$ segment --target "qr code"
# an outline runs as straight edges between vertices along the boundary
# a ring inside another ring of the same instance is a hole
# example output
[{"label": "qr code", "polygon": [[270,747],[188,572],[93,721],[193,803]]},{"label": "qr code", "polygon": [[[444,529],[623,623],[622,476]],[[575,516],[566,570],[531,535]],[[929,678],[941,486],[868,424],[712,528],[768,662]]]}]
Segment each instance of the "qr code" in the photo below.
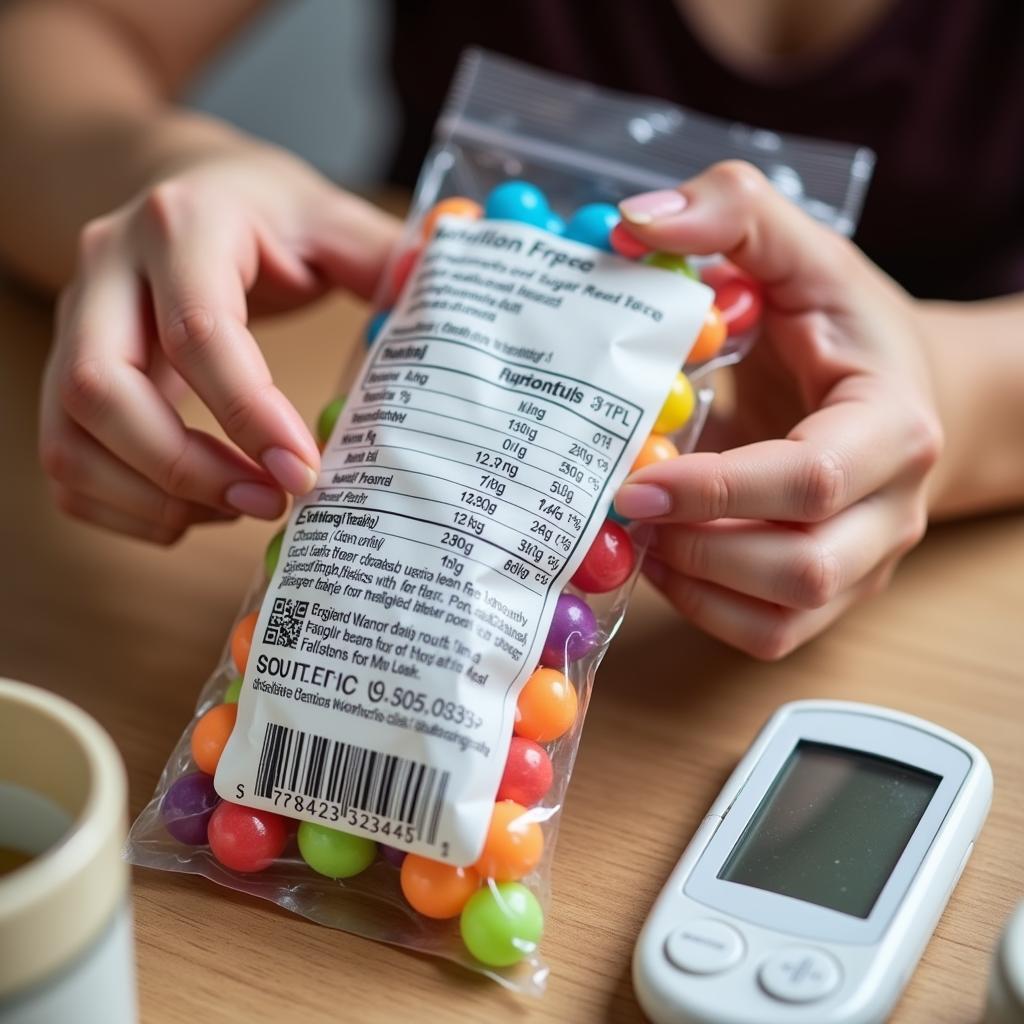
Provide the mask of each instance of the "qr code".
[{"label": "qr code", "polygon": [[296,649],[308,611],[309,601],[299,601],[279,597],[274,600],[269,620],[265,630],[263,640],[270,645]]}]

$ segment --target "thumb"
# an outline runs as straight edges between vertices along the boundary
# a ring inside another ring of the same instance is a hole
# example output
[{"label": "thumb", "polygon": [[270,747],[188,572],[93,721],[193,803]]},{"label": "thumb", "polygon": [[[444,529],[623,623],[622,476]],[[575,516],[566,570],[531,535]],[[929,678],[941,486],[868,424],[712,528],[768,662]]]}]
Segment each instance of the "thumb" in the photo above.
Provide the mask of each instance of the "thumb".
[{"label": "thumb", "polygon": [[738,160],[719,163],[674,189],[645,193],[626,199],[619,206],[629,232],[654,249],[685,254],[709,255],[720,252],[762,284],[772,305],[787,312],[845,304],[853,264],[852,247],[845,239],[819,224],[779,193],[753,165]]}]

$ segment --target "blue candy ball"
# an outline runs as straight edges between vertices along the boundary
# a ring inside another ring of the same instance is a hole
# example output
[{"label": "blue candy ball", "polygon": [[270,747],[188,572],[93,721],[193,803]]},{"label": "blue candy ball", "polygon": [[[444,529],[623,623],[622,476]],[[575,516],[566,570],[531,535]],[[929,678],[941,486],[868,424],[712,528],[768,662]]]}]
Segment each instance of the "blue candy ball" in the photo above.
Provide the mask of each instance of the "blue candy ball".
[{"label": "blue candy ball", "polygon": [[365,338],[367,346],[371,346],[379,334],[384,323],[390,315],[393,310],[387,309],[374,314],[368,322],[365,331]]},{"label": "blue candy ball", "polygon": [[501,184],[491,191],[486,200],[484,217],[492,219],[500,219],[524,222],[542,228],[547,227],[551,214],[545,194],[534,185],[526,181],[512,180]]},{"label": "blue candy ball", "polygon": [[616,207],[606,203],[593,203],[582,206],[573,214],[565,228],[565,237],[611,252],[613,248],[610,241],[610,234],[620,220],[620,214]]},{"label": "blue candy ball", "polygon": [[547,231],[557,235],[564,235],[566,228],[565,221],[557,214],[551,211],[544,226]]}]

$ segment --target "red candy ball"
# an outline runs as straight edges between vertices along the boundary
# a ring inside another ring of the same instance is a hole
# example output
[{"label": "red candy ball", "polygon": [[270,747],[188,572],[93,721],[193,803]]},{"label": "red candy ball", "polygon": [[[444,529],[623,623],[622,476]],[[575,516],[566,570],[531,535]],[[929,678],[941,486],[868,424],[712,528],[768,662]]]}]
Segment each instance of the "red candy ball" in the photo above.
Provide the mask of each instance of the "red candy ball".
[{"label": "red candy ball", "polygon": [[417,263],[422,251],[420,247],[413,247],[402,252],[395,262],[391,282],[391,297],[389,305],[394,305],[403,291],[410,276]]},{"label": "red candy ball", "polygon": [[272,812],[250,808],[223,800],[213,813],[208,826],[208,840],[212,853],[221,864],[230,869],[245,873],[259,872],[271,865],[283,852],[289,837],[289,831],[285,818]]},{"label": "red candy ball", "polygon": [[730,337],[750,331],[759,322],[763,308],[763,299],[759,285],[729,261],[723,261],[703,268],[701,275],[702,281],[715,290],[715,305],[721,313]]},{"label": "red candy ball", "polygon": [[573,585],[586,593],[604,593],[619,587],[628,579],[634,568],[636,556],[633,543],[627,531],[620,524],[607,519],[602,525],[595,539],[571,581]]},{"label": "red candy ball", "polygon": [[613,250],[619,255],[629,259],[640,259],[652,251],[651,248],[631,234],[621,221],[612,229],[609,240]]},{"label": "red candy ball", "polygon": [[551,787],[553,779],[553,768],[547,752],[537,743],[515,735],[511,741],[505,769],[497,792],[496,801],[511,800],[528,808],[540,802]]}]

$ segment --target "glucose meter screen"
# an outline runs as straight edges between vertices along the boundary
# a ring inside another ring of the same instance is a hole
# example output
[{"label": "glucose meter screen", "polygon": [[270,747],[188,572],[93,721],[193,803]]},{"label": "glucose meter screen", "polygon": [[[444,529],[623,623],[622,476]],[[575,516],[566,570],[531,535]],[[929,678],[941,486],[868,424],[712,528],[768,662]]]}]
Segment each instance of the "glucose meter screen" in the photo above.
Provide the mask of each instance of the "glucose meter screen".
[{"label": "glucose meter screen", "polygon": [[941,781],[936,775],[884,758],[823,744],[802,741],[794,750],[745,829],[717,876],[722,879],[770,891],[866,919]]}]

